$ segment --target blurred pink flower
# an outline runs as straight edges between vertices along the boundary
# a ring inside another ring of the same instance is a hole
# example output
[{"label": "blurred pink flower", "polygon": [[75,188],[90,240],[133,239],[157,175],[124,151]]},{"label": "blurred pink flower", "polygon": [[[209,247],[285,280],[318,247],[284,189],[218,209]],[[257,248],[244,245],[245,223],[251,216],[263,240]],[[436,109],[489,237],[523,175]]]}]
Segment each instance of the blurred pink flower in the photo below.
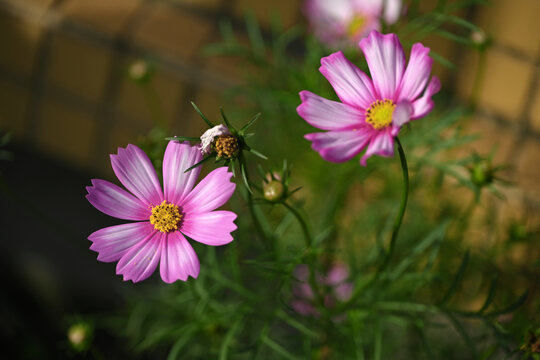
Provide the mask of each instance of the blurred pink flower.
[{"label": "blurred pink flower", "polygon": [[187,144],[171,141],[166,148],[163,163],[164,192],[148,156],[138,147],[130,144],[125,148],[118,148],[118,155],[111,155],[111,161],[114,172],[120,181],[132,194],[105,180],[93,179],[92,186],[87,187],[88,194],[86,198],[96,208],[106,214],[121,219],[138,221],[130,223],[104,228],[93,233],[88,237],[93,243],[90,248],[99,253],[98,260],[105,262],[118,262],[116,272],[123,275],[124,280],[140,281],[149,277],[160,262],[160,274],[164,282],[171,283],[179,279],[185,282],[189,275],[196,279],[201,269],[198,258],[185,236],[204,244],[214,246],[225,245],[233,240],[230,233],[236,229],[234,222],[236,214],[229,211],[214,211],[229,199],[235,190],[235,184],[230,182],[232,174],[224,167],[216,168],[194,187],[202,167],[196,167],[186,173],[184,171],[203,159],[200,150]]},{"label": "blurred pink flower", "polygon": [[328,100],[308,91],[299,92],[302,103],[297,108],[298,114],[311,125],[326,132],[313,133],[305,135],[306,139],[312,142],[312,149],[318,152],[325,160],[338,163],[347,161],[367,148],[361,159],[361,164],[365,166],[368,158],[375,154],[387,157],[394,156],[394,140],[405,123],[425,116],[431,111],[434,105],[431,97],[440,90],[440,80],[434,76],[430,80],[430,76],[433,60],[429,55],[429,49],[418,42],[412,46],[410,57],[407,66],[404,51],[396,34],[385,35],[373,30],[368,37],[361,40],[359,45],[365,56],[371,75],[371,79],[344,56],[340,51],[321,59],[320,71],[332,85],[341,102]]},{"label": "blurred pink flower", "polygon": [[402,11],[402,0],[307,0],[304,5],[304,11],[310,23],[311,28],[317,38],[324,43],[335,49],[345,46],[350,46],[358,43],[359,40],[366,36],[373,30],[381,30],[381,19],[384,19],[386,24],[392,24],[397,21]]},{"label": "blurred pink flower", "polygon": [[[316,283],[326,290],[323,299],[325,308],[331,308],[340,302],[345,302],[351,297],[353,288],[352,283],[345,281],[349,278],[349,273],[346,267],[340,264],[335,264],[328,272],[326,277],[316,276]],[[304,316],[311,316],[318,317],[320,315],[313,305],[315,297],[312,289],[308,282],[310,274],[310,271],[307,265],[300,265],[295,268],[293,275],[297,281],[292,286],[293,299],[291,302],[291,306],[295,311]]]}]

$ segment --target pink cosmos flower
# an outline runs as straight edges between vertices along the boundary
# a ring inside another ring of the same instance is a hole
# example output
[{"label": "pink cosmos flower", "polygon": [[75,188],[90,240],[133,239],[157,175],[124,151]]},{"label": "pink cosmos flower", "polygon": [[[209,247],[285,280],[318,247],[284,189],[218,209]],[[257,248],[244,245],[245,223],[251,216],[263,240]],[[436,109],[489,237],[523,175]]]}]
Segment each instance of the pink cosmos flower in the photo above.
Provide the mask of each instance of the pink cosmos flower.
[{"label": "pink cosmos flower", "polygon": [[382,17],[387,24],[394,24],[398,19],[402,10],[402,0],[306,0],[304,10],[315,35],[319,40],[333,48],[337,48],[355,44],[361,39],[366,36],[373,30],[380,30]]},{"label": "pink cosmos flower", "polygon": [[407,67],[404,52],[398,37],[394,34],[383,35],[373,30],[370,35],[362,40],[359,45],[365,55],[372,79],[348,60],[340,51],[321,59],[320,71],[332,85],[341,102],[328,100],[308,91],[299,92],[302,103],[297,108],[298,114],[312,126],[328,131],[304,135],[306,139],[312,142],[312,149],[318,152],[325,160],[333,162],[346,162],[366,148],[360,163],[365,166],[369,157],[375,154],[387,157],[394,156],[394,140],[403,125],[408,122],[423,117],[431,111],[434,105],[431,97],[440,90],[440,80],[435,76],[430,79],[432,63],[428,48],[419,43],[413,45]]},{"label": "pink cosmos flower", "polygon": [[[337,264],[332,266],[325,277],[320,276],[316,276],[316,282],[325,292],[323,299],[325,307],[330,308],[334,307],[337,302],[343,302],[348,300],[352,296],[353,284],[347,281],[349,274],[348,268],[341,264]],[[298,265],[294,271],[294,276],[297,281],[293,285],[292,289],[293,295],[293,299],[291,302],[291,306],[295,311],[304,316],[311,316],[318,317],[320,315],[313,305],[315,297],[313,290],[308,282],[310,273],[308,266],[304,265]]]},{"label": "pink cosmos flower", "polygon": [[233,240],[230,233],[236,229],[234,222],[236,214],[229,211],[214,211],[229,199],[235,190],[235,184],[230,182],[232,174],[225,166],[214,170],[195,186],[201,167],[196,167],[186,173],[184,171],[203,159],[200,150],[185,143],[170,141],[166,149],[163,162],[163,191],[155,171],[147,155],[138,147],[130,144],[125,148],[119,148],[117,155],[110,155],[113,169],[119,180],[131,194],[114,184],[104,180],[92,179],[92,186],[87,187],[88,194],[86,197],[94,207],[106,214],[120,219],[137,221],[130,223],[104,228],[93,233],[88,237],[93,243],[90,248],[99,253],[98,260],[105,262],[118,262],[116,272],[123,275],[124,281],[131,280],[137,282],[148,278],[160,262],[160,275],[164,282],[171,283],[179,279],[185,282],[189,276],[197,278],[200,268],[198,257],[185,236],[204,244],[214,246],[225,245]]}]

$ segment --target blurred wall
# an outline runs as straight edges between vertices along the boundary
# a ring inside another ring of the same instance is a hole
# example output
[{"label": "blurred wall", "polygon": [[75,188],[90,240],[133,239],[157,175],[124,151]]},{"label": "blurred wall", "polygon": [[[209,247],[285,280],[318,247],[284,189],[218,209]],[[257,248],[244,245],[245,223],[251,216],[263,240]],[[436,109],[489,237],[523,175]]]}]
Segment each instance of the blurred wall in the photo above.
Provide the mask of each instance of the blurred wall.
[{"label": "blurred wall", "polygon": [[[475,15],[473,21],[485,30],[487,36],[492,42],[486,53],[482,56],[472,51],[464,52],[455,71],[457,91],[464,97],[473,96],[477,106],[477,115],[470,120],[469,131],[481,134],[483,138],[475,144],[477,148],[486,154],[493,146],[497,146],[498,152],[496,159],[499,163],[507,163],[512,167],[504,175],[516,184],[505,192],[515,212],[509,216],[523,215],[540,213],[540,22],[538,18],[540,11],[540,0],[493,0],[491,6],[483,6]],[[475,91],[473,81],[476,71],[480,71],[480,80]]]},{"label": "blurred wall", "polygon": [[[0,0],[0,130],[11,130],[16,138],[45,153],[81,168],[110,172],[107,156],[119,146],[136,140],[137,135],[151,128],[150,117],[140,89],[126,78],[125,69],[134,59],[150,57],[155,61],[159,70],[155,79],[156,89],[164,104],[166,121],[178,134],[197,135],[202,124],[188,102],[193,99],[211,117],[216,117],[219,104],[218,94],[239,82],[238,70],[231,59],[204,57],[200,51],[205,44],[220,41],[218,23],[221,18],[235,17],[240,23],[244,9],[251,8],[263,24],[268,25],[269,14],[274,11],[280,14],[286,26],[302,21],[299,0],[274,0],[270,2],[240,0]],[[483,58],[471,49],[452,53],[450,58],[458,64],[456,70],[443,75],[445,85],[456,90],[465,99],[470,98],[474,85],[475,73],[480,70],[483,74],[473,96],[478,106],[477,115],[467,121],[468,131],[480,133],[484,137],[474,146],[484,155],[495,145],[499,146],[496,163],[507,162],[515,168],[508,175],[517,185],[506,191],[514,217],[529,212],[540,213],[540,23],[537,18],[540,13],[540,0],[493,0],[491,6],[483,6],[470,15],[470,20],[479,24],[494,41]]]},{"label": "blurred wall", "polygon": [[[239,82],[232,60],[208,58],[200,53],[204,45],[220,41],[218,28],[220,19],[233,16],[241,20],[248,1],[208,0],[147,1],[141,0],[0,0],[0,130],[11,131],[15,137],[38,150],[77,167],[110,172],[108,154],[116,151],[117,147],[136,140],[138,134],[147,132],[152,126],[150,113],[141,89],[127,79],[126,70],[131,61],[141,58],[151,58],[158,69],[154,82],[157,93],[163,104],[167,124],[178,134],[195,136],[203,125],[188,101],[195,101],[201,109],[213,118],[218,117],[219,93]],[[298,1],[272,1],[276,10],[285,15],[284,19],[289,25],[299,18]]]}]

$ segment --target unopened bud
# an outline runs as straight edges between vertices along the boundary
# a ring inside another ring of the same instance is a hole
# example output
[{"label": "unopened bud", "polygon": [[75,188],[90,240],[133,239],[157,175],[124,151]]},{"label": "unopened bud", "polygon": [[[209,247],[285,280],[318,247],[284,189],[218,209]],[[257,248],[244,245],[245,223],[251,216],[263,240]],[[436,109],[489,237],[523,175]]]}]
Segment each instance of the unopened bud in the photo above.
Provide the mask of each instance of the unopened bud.
[{"label": "unopened bud", "polygon": [[282,181],[282,177],[281,174],[275,171],[271,173],[267,173],[265,178],[266,180],[266,182],[270,182],[275,179],[275,180]]},{"label": "unopened bud", "polygon": [[472,182],[479,186],[484,186],[490,184],[493,180],[493,173],[491,165],[488,161],[482,160],[477,163],[472,167],[471,172],[471,178]]},{"label": "unopened bud", "polygon": [[137,83],[142,84],[148,82],[151,78],[153,74],[153,69],[151,65],[146,61],[142,60],[138,60],[133,62],[129,68],[128,74],[131,80]]},{"label": "unopened bud", "polygon": [[92,334],[91,333],[91,329],[89,325],[85,323],[78,323],[71,326],[68,330],[67,335],[68,339],[71,344],[73,348],[79,351],[84,351],[89,347],[91,339]]},{"label": "unopened bud", "polygon": [[471,32],[471,39],[475,44],[480,45],[484,45],[487,40],[487,36],[485,32],[483,30],[479,29]]},{"label": "unopened bud", "polygon": [[278,181],[274,180],[271,181],[263,184],[263,190],[264,198],[269,201],[276,201],[282,198],[284,194],[284,187],[282,183]]}]

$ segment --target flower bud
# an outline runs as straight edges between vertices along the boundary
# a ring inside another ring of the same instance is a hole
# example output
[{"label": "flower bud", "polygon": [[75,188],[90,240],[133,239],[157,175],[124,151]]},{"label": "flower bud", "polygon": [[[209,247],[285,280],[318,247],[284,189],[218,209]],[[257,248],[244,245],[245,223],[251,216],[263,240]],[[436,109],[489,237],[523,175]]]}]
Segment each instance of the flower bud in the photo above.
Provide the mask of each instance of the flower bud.
[{"label": "flower bud", "polygon": [[481,160],[475,164],[470,170],[471,176],[471,181],[475,184],[480,187],[487,185],[493,182],[493,173],[492,168],[490,162],[485,160]]},{"label": "flower bud", "polygon": [[265,199],[269,201],[274,202],[280,200],[284,195],[285,189],[282,183],[276,180],[271,180],[273,181],[263,183],[263,194]]},{"label": "flower bud", "polygon": [[90,346],[92,335],[92,330],[90,326],[86,323],[79,322],[69,327],[67,334],[68,339],[72,347],[76,350],[81,352],[87,350]]},{"label": "flower bud", "polygon": [[129,78],[136,83],[141,84],[147,83],[152,77],[154,73],[153,68],[147,61],[143,60],[138,60],[133,62],[129,68],[128,71]]},{"label": "flower bud", "polygon": [[471,32],[471,40],[477,45],[484,45],[488,39],[486,34],[483,30],[479,29]]},{"label": "flower bud", "polygon": [[265,178],[266,182],[271,182],[272,180],[276,180],[281,182],[283,180],[281,175],[279,172],[275,171],[271,173],[267,173]]}]

